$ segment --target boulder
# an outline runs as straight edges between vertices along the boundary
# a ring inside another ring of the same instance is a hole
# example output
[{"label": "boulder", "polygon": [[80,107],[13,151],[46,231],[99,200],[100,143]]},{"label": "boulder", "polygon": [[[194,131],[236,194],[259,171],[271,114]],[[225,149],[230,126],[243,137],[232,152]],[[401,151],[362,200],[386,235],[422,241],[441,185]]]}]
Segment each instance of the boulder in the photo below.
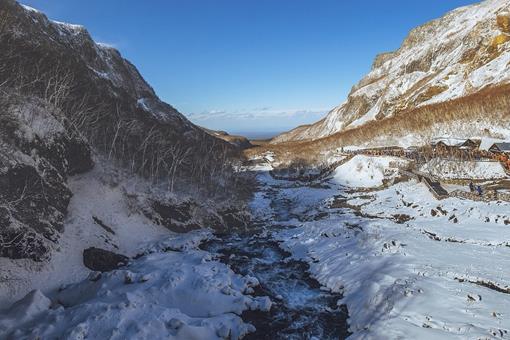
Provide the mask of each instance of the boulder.
[{"label": "boulder", "polygon": [[91,270],[95,271],[106,272],[114,270],[126,265],[130,259],[128,257],[106,250],[94,247],[90,247],[83,251],[83,262],[85,266]]}]

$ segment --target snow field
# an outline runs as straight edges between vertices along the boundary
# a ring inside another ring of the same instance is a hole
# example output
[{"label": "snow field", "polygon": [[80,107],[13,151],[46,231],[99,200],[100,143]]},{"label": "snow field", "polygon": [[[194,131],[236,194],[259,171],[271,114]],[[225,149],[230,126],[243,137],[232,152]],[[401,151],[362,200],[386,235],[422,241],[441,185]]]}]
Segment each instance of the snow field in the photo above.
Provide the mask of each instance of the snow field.
[{"label": "snow field", "polygon": [[[244,323],[238,315],[248,309],[269,311],[272,302],[266,297],[254,298],[245,294],[258,284],[257,278],[237,276],[225,265],[213,259],[210,254],[199,250],[190,250],[188,242],[185,238],[176,239],[171,237],[165,242],[188,252],[171,251],[150,253],[133,261],[127,267],[107,273],[91,272],[87,279],[77,283],[64,286],[50,299],[38,290],[31,292],[8,311],[0,315],[0,332],[19,339],[46,338],[89,338],[100,339],[104,338],[123,339],[129,338],[146,339],[162,338],[177,339],[215,339],[228,338],[237,339],[253,330],[253,326]],[[192,232],[191,237],[196,239]]]},{"label": "snow field", "polygon": [[[510,267],[509,247],[510,243],[510,204],[503,202],[476,202],[454,198],[438,201],[431,195],[423,184],[413,181],[397,184],[378,191],[367,192],[346,192],[344,185],[379,185],[384,171],[363,168],[358,173],[361,178],[354,181],[351,175],[360,162],[354,160],[352,164],[336,172],[328,183],[329,189],[291,185],[276,193],[272,201],[289,202],[289,216],[300,215],[300,220],[289,220],[298,227],[284,230],[275,236],[294,257],[308,262],[313,276],[322,284],[335,291],[343,292],[344,296],[342,302],[348,307],[351,339],[389,339],[404,338],[427,339],[505,339],[510,337],[510,273],[505,269]],[[355,209],[329,208],[334,201],[343,199]],[[266,188],[271,188],[275,183],[261,175],[261,180],[267,180]],[[321,212],[323,217],[315,219]]]},{"label": "snow field", "polygon": [[[407,163],[403,160],[395,157],[375,157],[360,155],[356,155],[351,160],[340,166],[333,172],[333,182],[340,185],[361,188],[366,188],[377,187],[383,185],[383,179],[387,178],[386,171],[391,170],[390,163],[398,163],[402,164]],[[393,169],[394,174],[397,169]]]}]

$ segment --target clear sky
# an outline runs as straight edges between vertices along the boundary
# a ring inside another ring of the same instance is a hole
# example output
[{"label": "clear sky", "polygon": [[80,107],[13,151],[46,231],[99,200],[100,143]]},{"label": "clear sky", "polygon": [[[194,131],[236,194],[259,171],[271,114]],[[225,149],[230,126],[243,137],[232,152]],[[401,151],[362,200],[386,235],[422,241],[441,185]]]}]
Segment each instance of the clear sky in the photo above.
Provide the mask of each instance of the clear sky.
[{"label": "clear sky", "polygon": [[198,0],[23,0],[21,2],[43,11],[52,19],[85,25],[97,42],[109,43],[119,49],[124,56],[135,64],[160,97],[178,109],[196,123],[214,129],[222,129],[234,133],[271,133],[286,130],[301,124],[319,120],[332,108],[344,101],[351,87],[369,70],[376,53],[397,49],[410,29],[437,17],[456,7],[478,2],[471,0]]}]

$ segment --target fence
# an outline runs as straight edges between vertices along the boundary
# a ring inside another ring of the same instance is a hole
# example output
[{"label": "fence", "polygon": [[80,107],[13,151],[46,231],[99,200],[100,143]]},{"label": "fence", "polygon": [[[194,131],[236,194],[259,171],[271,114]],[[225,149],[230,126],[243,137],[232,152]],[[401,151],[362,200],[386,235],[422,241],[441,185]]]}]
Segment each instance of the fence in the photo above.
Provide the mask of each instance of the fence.
[{"label": "fence", "polygon": [[493,190],[487,191],[481,195],[472,192],[468,192],[460,190],[457,190],[450,193],[450,196],[455,197],[467,199],[477,201],[483,201],[487,202],[492,201],[505,201],[510,202],[510,193],[501,193]]}]

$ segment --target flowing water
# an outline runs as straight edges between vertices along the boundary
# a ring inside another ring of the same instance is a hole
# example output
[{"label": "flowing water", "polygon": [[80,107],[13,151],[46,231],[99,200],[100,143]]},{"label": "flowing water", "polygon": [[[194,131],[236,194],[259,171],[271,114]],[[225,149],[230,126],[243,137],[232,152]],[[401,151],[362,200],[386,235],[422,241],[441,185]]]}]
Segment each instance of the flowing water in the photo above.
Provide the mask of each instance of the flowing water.
[{"label": "flowing water", "polygon": [[218,239],[204,244],[203,248],[208,251],[221,254],[222,261],[230,266],[236,272],[240,274],[254,276],[261,282],[254,294],[261,296],[269,296],[273,302],[271,312],[249,311],[243,313],[242,318],[256,327],[257,331],[247,336],[246,339],[343,339],[349,335],[347,321],[347,309],[337,303],[342,295],[322,289],[319,283],[309,275],[309,266],[304,262],[291,259],[290,254],[281,249],[268,233],[260,229],[259,233],[218,235]]}]

